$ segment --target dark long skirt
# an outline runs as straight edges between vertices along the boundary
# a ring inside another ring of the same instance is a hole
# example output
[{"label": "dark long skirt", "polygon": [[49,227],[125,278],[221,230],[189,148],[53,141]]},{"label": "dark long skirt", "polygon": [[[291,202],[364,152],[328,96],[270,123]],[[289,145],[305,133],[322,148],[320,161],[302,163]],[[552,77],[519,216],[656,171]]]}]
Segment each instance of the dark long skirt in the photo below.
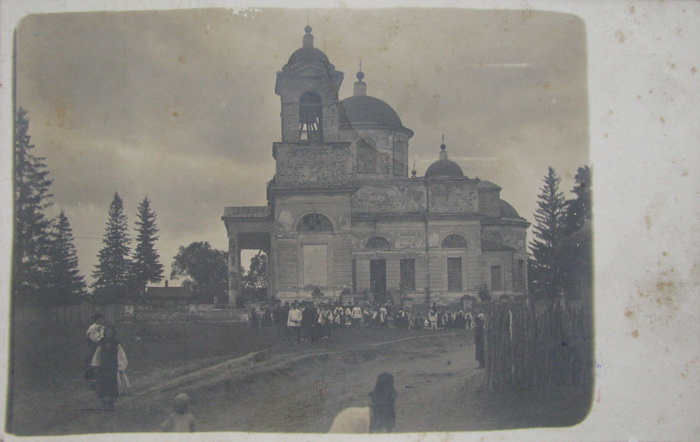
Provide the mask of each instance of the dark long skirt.
[{"label": "dark long skirt", "polygon": [[96,370],[96,393],[100,398],[108,400],[111,399],[116,399],[119,395],[117,375],[117,358],[118,344],[105,345],[101,345],[100,365]]}]

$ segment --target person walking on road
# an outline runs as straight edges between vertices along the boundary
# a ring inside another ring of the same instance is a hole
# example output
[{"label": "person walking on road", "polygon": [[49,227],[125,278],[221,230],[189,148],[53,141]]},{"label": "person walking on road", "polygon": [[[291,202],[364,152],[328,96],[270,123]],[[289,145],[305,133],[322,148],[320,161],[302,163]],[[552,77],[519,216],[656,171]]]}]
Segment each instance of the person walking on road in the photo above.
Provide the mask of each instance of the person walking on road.
[{"label": "person walking on road", "polygon": [[95,389],[95,370],[92,366],[92,360],[101,340],[104,336],[104,316],[99,313],[95,313],[92,318],[93,324],[87,329],[86,336],[88,351],[85,361],[85,370],[84,377],[89,383],[91,389]]},{"label": "person walking on road", "polygon": [[92,366],[96,368],[96,390],[97,396],[101,399],[104,409],[113,410],[116,399],[122,394],[126,393],[129,383],[125,373],[128,362],[123,348],[117,339],[115,329],[110,326],[105,327],[104,336],[99,345],[92,359]]}]

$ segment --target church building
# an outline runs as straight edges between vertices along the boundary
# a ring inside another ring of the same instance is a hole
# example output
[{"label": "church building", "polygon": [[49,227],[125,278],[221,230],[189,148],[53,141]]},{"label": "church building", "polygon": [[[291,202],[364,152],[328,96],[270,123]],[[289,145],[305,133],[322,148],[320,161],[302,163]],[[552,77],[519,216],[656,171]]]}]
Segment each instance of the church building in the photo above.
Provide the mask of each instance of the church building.
[{"label": "church building", "polygon": [[436,159],[421,176],[409,171],[409,140],[414,135],[388,103],[368,95],[363,72],[358,72],[352,96],[339,101],[338,92],[344,76],[314,44],[311,26],[306,27],[302,47],[294,52],[277,76],[275,91],[281,102],[281,141],[273,143],[272,153],[277,169],[267,187],[267,206],[226,206],[223,218],[229,238],[229,299],[231,303],[240,292],[240,252],[244,249],[264,250],[268,257],[268,295],[283,301],[301,300],[323,293],[326,300],[365,300],[373,302],[459,304],[466,295],[476,297],[485,292],[495,298],[521,296],[526,293],[527,277],[526,230],[530,224],[500,197],[501,188],[492,182],[464,175],[462,167],[450,159],[444,142],[436,152]]}]

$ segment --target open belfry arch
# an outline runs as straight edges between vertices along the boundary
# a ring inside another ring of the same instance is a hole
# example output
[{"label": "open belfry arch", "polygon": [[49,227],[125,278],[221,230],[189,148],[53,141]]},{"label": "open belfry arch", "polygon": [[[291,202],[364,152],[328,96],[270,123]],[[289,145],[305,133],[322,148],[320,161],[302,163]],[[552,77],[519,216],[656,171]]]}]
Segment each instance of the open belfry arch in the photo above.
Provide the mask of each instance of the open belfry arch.
[{"label": "open belfry arch", "polygon": [[500,187],[491,182],[465,176],[461,166],[448,158],[446,144],[441,144],[438,158],[421,177],[408,169],[409,141],[413,135],[390,104],[368,95],[363,71],[358,72],[352,96],[339,101],[338,92],[344,76],[314,44],[311,26],[306,26],[301,49],[295,50],[277,75],[275,90],[281,102],[281,141],[273,143],[272,152],[277,171],[267,187],[267,206],[226,207],[223,218],[229,238],[229,302],[240,294],[240,250],[245,249],[263,250],[268,256],[268,295],[283,301],[308,299],[317,287],[329,300],[343,297],[373,301],[458,304],[465,295],[476,296],[485,289],[493,296],[522,296],[526,293],[527,271],[526,230],[529,224],[511,205],[500,199]]}]

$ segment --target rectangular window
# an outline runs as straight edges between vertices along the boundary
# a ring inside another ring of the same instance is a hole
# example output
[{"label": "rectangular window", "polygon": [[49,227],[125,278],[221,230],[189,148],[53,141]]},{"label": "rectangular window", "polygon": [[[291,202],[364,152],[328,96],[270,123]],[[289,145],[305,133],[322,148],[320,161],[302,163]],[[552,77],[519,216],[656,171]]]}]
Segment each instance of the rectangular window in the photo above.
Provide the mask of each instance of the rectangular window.
[{"label": "rectangular window", "polygon": [[415,259],[400,259],[400,276],[401,280],[400,282],[402,291],[407,292],[411,291],[415,291]]},{"label": "rectangular window", "polygon": [[523,291],[524,287],[524,260],[516,260],[516,266],[514,272],[514,279],[513,283],[515,291]]},{"label": "rectangular window", "polygon": [[448,291],[462,291],[462,258],[448,258],[447,263],[448,287]]},{"label": "rectangular window", "polygon": [[351,262],[352,266],[351,268],[352,274],[352,289],[353,293],[357,293],[357,277],[356,264],[356,260],[352,260]]},{"label": "rectangular window", "polygon": [[501,273],[501,265],[495,265],[491,267],[491,291],[502,291],[503,289]]}]

